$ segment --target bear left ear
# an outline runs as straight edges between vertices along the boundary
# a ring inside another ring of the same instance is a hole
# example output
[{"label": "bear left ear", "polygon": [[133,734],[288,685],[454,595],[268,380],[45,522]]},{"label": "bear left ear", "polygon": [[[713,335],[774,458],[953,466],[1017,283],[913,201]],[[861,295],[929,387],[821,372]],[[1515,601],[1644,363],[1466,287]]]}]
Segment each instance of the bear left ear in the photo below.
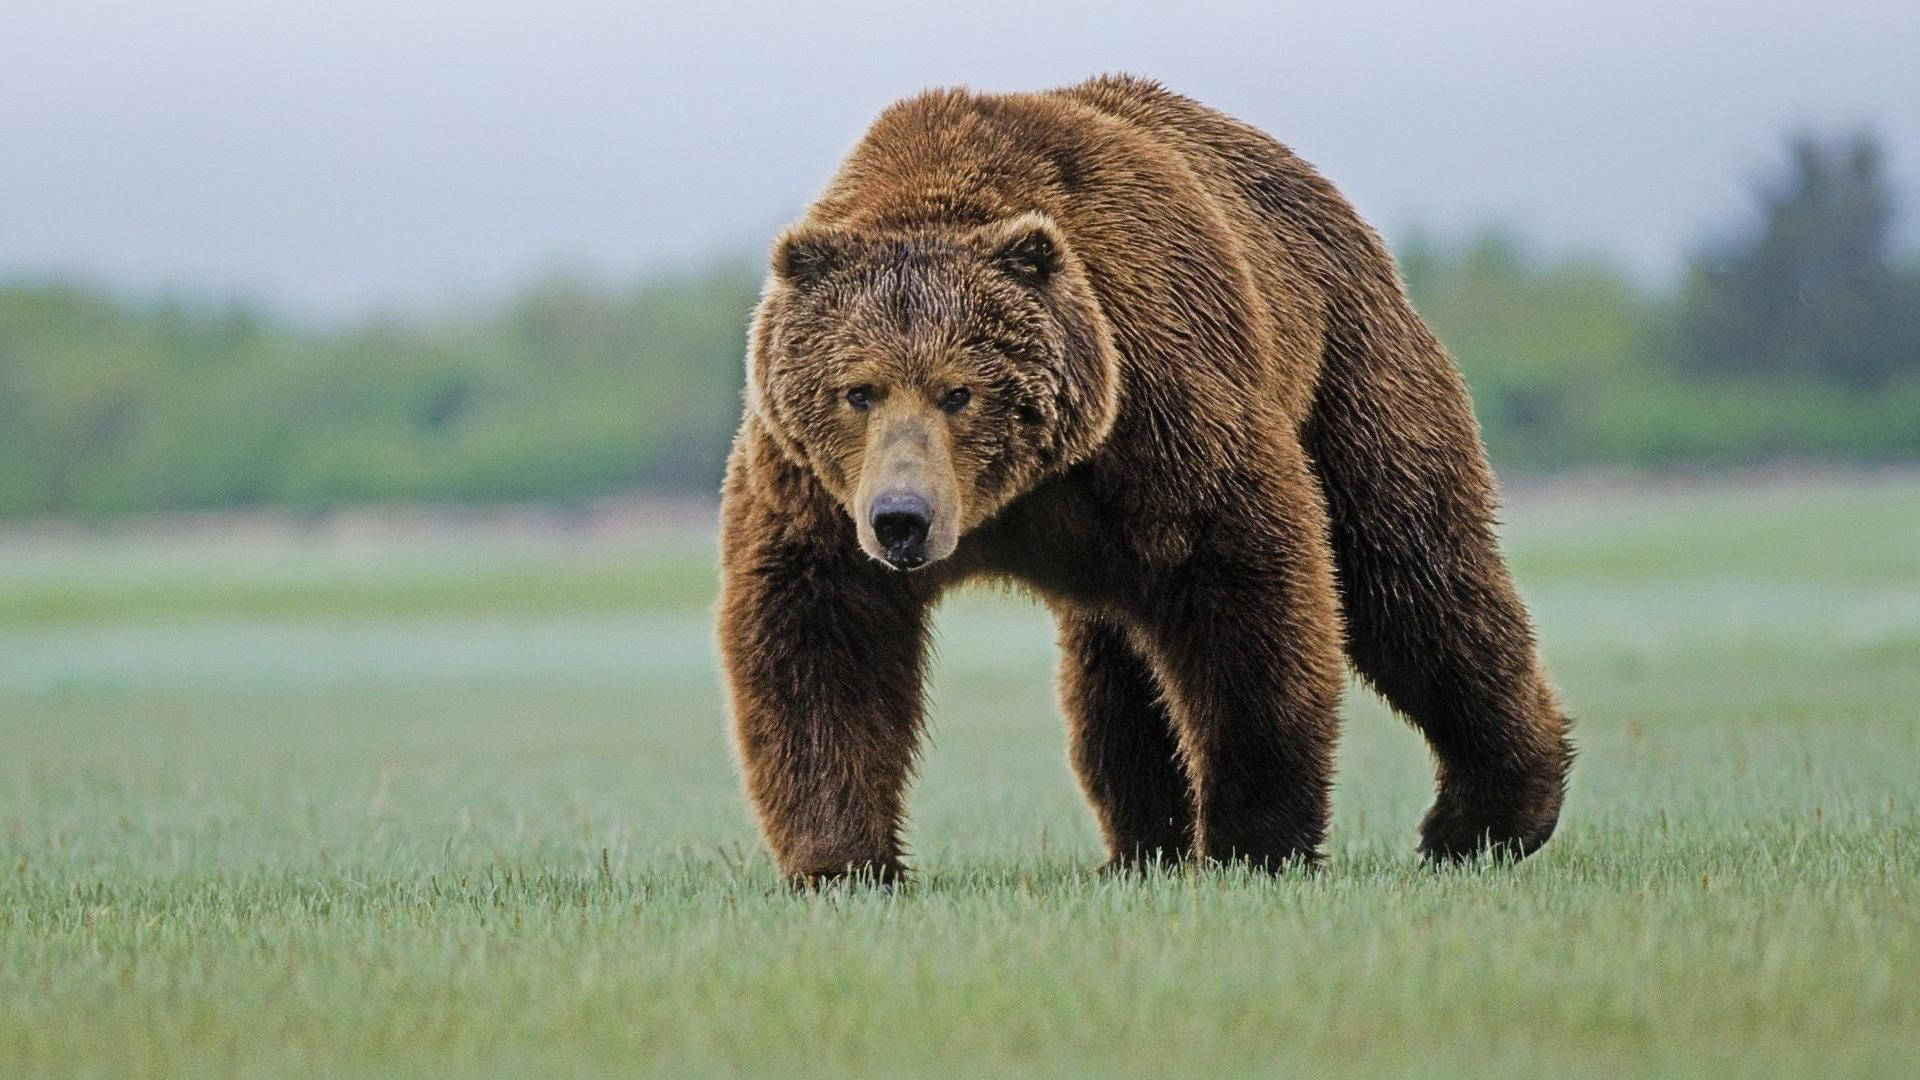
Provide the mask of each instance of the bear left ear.
[{"label": "bear left ear", "polygon": [[827,228],[802,224],[790,227],[782,233],[775,243],[771,261],[774,273],[787,284],[801,288],[814,286],[838,269],[847,261],[847,239],[836,231]]},{"label": "bear left ear", "polygon": [[993,264],[1015,280],[1034,288],[1044,287],[1060,271],[1064,258],[1064,241],[1052,219],[1038,212],[1028,212],[1010,220],[989,227],[985,237]]}]

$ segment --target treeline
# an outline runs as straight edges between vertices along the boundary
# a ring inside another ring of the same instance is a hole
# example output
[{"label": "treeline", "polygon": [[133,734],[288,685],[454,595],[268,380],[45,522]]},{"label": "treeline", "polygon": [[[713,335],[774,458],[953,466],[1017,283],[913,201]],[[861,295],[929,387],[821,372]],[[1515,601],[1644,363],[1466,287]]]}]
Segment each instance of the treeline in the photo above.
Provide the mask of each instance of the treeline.
[{"label": "treeline", "polygon": [[[349,329],[317,330],[241,307],[131,302],[94,289],[37,284],[0,288],[0,517],[57,512],[93,515],[251,505],[317,509],[350,501],[578,500],[622,490],[713,492],[738,411],[745,323],[758,286],[759,267],[744,262],[621,290],[574,280],[549,281],[487,311],[423,320],[375,319]],[[1786,457],[1834,461],[1920,461],[1920,264],[1892,249],[1893,201],[1879,152],[1869,138],[1794,141],[1782,171],[1760,193],[1759,217],[1746,228],[1701,245],[1672,294],[1649,292],[1603,261],[1533,259],[1517,240],[1494,231],[1454,244],[1414,236],[1400,246],[1401,265],[1415,302],[1466,370],[1496,464],[1518,474],[1593,465],[1641,468],[1741,466]]]},{"label": "treeline", "polygon": [[1745,227],[1700,242],[1672,294],[1650,293],[1604,262],[1578,259],[1544,263],[1529,259],[1518,241],[1495,230],[1450,247],[1417,237],[1402,245],[1399,262],[1415,304],[1455,355],[1472,384],[1486,440],[1498,466],[1526,473],[1590,464],[1641,468],[1745,466],[1785,458],[1868,463],[1920,461],[1920,256],[1894,250],[1895,200],[1877,143],[1859,135],[1837,139],[1795,138],[1779,171],[1757,191],[1757,214]]},{"label": "treeline", "polygon": [[134,305],[99,291],[61,286],[0,288],[0,517],[50,512],[111,513],[269,504],[316,510],[347,501],[412,500],[474,502],[538,499],[577,500],[624,489],[713,490],[738,411],[746,319],[758,289],[758,274],[734,265],[621,291],[569,280],[546,282],[488,312],[417,322],[381,318],[345,330],[315,330],[243,308],[216,310],[172,303]]}]

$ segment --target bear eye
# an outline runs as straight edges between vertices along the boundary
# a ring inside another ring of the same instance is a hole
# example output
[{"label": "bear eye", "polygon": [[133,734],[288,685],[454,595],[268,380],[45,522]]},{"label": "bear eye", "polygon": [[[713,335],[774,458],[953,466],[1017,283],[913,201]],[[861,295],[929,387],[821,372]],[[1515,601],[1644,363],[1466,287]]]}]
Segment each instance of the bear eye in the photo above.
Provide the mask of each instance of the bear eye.
[{"label": "bear eye", "polygon": [[873,402],[873,389],[869,386],[862,385],[849,388],[844,395],[847,404],[855,410],[864,411],[870,408]]},{"label": "bear eye", "polygon": [[965,407],[971,400],[971,391],[965,387],[959,387],[949,390],[941,399],[938,406],[947,413],[956,413]]}]

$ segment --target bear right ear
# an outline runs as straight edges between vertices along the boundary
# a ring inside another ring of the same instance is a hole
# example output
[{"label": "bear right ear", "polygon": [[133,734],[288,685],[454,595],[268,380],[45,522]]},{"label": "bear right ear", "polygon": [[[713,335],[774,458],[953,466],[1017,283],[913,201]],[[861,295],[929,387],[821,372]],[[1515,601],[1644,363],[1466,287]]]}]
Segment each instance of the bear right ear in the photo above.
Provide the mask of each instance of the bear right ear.
[{"label": "bear right ear", "polygon": [[778,278],[791,286],[803,288],[816,284],[845,263],[847,256],[844,238],[831,230],[814,226],[798,225],[786,230],[775,243],[772,260],[772,269]]},{"label": "bear right ear", "polygon": [[988,250],[990,261],[1014,280],[1033,288],[1044,288],[1061,269],[1064,261],[1064,242],[1055,223],[1043,213],[1030,211],[1009,220],[987,226],[981,233],[981,241]]}]

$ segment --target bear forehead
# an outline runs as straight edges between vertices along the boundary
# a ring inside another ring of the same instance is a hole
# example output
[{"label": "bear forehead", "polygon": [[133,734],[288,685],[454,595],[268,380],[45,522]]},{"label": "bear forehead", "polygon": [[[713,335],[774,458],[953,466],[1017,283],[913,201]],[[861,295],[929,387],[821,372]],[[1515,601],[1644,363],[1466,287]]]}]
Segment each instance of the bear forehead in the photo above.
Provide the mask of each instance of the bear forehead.
[{"label": "bear forehead", "polygon": [[985,270],[955,251],[896,249],[883,259],[870,260],[856,270],[828,302],[826,313],[843,331],[870,338],[889,337],[952,347],[988,343],[1017,330],[1021,314],[1013,309],[1006,289]]}]

